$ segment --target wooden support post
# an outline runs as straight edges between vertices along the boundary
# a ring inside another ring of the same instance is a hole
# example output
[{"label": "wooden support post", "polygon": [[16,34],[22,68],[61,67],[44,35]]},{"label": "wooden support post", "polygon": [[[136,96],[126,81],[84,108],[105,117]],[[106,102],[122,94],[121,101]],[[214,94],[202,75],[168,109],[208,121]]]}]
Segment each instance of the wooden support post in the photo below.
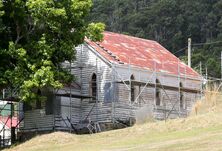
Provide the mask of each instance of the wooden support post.
[{"label": "wooden support post", "polygon": [[[83,81],[83,77],[82,79],[83,73],[83,65],[82,60],[83,54],[82,56],[83,52],[83,44],[81,45],[80,58],[80,86],[81,84],[80,90],[80,94],[83,95],[83,91],[82,93],[83,89],[82,91]],[[83,100],[81,97],[80,104],[80,108],[81,112],[80,113],[80,119],[83,119],[82,106]]]},{"label": "wooden support post", "polygon": [[154,81],[155,83],[154,96],[154,106],[156,109],[156,87],[157,89],[156,82],[157,78],[156,69],[156,62],[154,62],[154,69],[155,77]]},{"label": "wooden support post", "polygon": [[129,102],[130,106],[132,102],[131,99],[132,101],[131,94],[131,87],[132,89],[131,84],[132,86],[131,81],[131,69],[130,62],[130,58],[128,58],[129,60],[129,82],[130,80],[129,87]]},{"label": "wooden support post", "polygon": [[[181,115],[180,116],[181,112],[181,103],[180,105],[181,101],[180,99],[181,97],[181,86],[180,88],[181,84],[180,86],[181,81],[180,74],[180,63],[179,65],[180,61],[178,58],[178,96],[179,108],[178,106],[179,112],[179,118]],[[183,102],[182,101],[182,103],[183,103]]]},{"label": "wooden support post", "polygon": [[15,127],[11,127],[11,145],[13,145],[14,144],[16,140]]},{"label": "wooden support post", "polygon": [[2,136],[0,134],[0,150],[2,146]]},{"label": "wooden support post", "polygon": [[115,69],[114,70],[115,66],[113,64],[112,66],[112,90],[113,88],[112,93],[113,91],[112,105],[111,114],[112,112],[111,116],[112,114],[112,122],[114,125],[115,121],[115,105],[117,100],[116,99],[116,94],[117,84],[115,83],[116,79],[116,75],[114,71]]},{"label": "wooden support post", "polygon": [[[203,89],[203,77],[202,80],[200,88],[201,90],[200,95],[200,99],[202,99]],[[200,60],[200,74],[202,78],[202,62]]]},{"label": "wooden support post", "polygon": [[222,79],[222,50],[221,52],[221,81]]},{"label": "wooden support post", "polygon": [[10,120],[11,132],[11,145],[14,143],[15,139],[15,130],[12,126],[13,114],[13,104],[11,100],[10,105],[11,111],[10,115],[11,121]]},{"label": "wooden support post", "polygon": [[5,129],[4,127],[3,132],[2,145],[2,147],[5,147]]},{"label": "wooden support post", "polygon": [[98,67],[98,59],[96,56],[96,73],[97,77],[96,75],[96,80],[97,84],[96,82],[97,88],[96,92],[97,90],[96,95],[96,116],[95,129],[96,134],[98,131],[98,127],[96,126],[99,126],[98,119],[98,104],[99,94],[100,86],[99,82],[100,78],[99,80]]},{"label": "wooden support post", "polygon": [[[71,111],[72,107],[71,106],[72,96],[71,91],[72,93],[71,85],[70,83],[70,95],[69,102],[70,100],[69,111],[70,124],[70,128],[69,129],[71,134],[72,130],[72,125],[71,120],[72,122],[71,118],[72,120],[71,115]],[[72,70],[71,68],[71,64],[72,65],[70,60],[70,75]]]}]

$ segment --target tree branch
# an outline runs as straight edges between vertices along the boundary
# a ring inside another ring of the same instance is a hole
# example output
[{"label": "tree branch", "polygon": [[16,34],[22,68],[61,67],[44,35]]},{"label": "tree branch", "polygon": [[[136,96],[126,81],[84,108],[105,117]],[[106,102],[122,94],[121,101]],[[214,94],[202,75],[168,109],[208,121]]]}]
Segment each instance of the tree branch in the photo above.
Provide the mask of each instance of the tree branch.
[{"label": "tree branch", "polygon": [[21,29],[19,25],[18,21],[16,21],[16,31],[17,37],[15,41],[15,45],[17,45],[20,39],[21,40],[23,38],[23,34],[22,36],[20,36],[21,32]]}]

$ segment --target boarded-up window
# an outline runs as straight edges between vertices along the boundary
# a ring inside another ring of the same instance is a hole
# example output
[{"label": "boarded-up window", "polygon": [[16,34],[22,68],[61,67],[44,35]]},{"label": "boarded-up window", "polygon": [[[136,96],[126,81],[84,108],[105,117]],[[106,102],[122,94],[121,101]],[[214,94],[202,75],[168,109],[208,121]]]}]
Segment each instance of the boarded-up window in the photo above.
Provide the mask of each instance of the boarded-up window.
[{"label": "boarded-up window", "polygon": [[53,100],[55,99],[53,93],[54,92],[49,92],[51,91],[47,92],[45,100],[45,111],[46,115],[54,114],[53,113]]},{"label": "boarded-up window", "polygon": [[[184,95],[182,91],[180,90],[180,93],[179,91],[180,95],[180,99],[179,97],[180,101],[180,107],[181,109],[185,109],[185,104]],[[183,88],[183,86],[181,82],[180,83],[179,85],[181,90],[182,86]]]},{"label": "boarded-up window", "polygon": [[97,76],[94,72],[91,78],[91,93],[92,99],[94,102],[97,98]]},{"label": "boarded-up window", "polygon": [[110,82],[106,82],[108,83],[105,83],[104,90],[104,102],[107,103],[114,101],[113,100],[114,95],[113,92],[113,86]]},{"label": "boarded-up window", "polygon": [[156,97],[155,95],[156,100],[154,101],[156,101],[156,105],[159,106],[161,105],[161,89],[159,88],[160,82],[157,78],[156,81],[156,95],[155,93]]},{"label": "boarded-up window", "polygon": [[131,102],[134,102],[135,100],[135,87],[132,81],[135,80],[134,76],[132,74],[130,78],[131,82]]}]

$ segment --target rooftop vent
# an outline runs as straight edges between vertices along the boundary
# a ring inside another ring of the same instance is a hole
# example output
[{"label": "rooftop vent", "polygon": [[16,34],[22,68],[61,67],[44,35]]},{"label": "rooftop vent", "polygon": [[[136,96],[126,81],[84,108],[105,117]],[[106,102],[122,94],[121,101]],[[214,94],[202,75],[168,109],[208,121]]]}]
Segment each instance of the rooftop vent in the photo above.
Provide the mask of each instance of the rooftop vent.
[{"label": "rooftop vent", "polygon": [[110,55],[114,58],[118,58],[113,54]]},{"label": "rooftop vent", "polygon": [[108,50],[104,48],[103,50],[107,52],[108,52]]},{"label": "rooftop vent", "polygon": [[106,52],[110,55],[112,55],[112,52],[108,51]]}]

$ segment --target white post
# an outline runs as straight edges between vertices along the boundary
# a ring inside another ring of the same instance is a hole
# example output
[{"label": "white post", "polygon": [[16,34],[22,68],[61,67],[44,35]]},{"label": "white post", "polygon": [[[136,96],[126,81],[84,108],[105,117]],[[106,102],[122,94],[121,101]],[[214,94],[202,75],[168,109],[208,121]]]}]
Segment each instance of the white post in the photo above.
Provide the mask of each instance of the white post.
[{"label": "white post", "polygon": [[200,60],[200,73],[202,77],[202,62]]},{"label": "white post", "polygon": [[5,97],[5,89],[3,89],[3,100]]},{"label": "white post", "polygon": [[191,67],[191,38],[188,38],[188,66]]}]

